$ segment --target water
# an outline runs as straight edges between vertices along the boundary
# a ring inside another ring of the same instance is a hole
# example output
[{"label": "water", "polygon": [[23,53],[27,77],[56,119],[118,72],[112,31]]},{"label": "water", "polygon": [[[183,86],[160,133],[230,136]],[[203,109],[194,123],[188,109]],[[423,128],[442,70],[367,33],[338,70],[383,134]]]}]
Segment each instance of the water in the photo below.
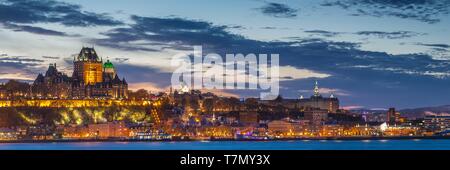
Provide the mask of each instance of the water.
[{"label": "water", "polygon": [[85,142],[63,143],[0,143],[0,150],[450,150],[450,139],[412,139],[410,140],[310,140],[288,141],[212,141],[172,142]]}]

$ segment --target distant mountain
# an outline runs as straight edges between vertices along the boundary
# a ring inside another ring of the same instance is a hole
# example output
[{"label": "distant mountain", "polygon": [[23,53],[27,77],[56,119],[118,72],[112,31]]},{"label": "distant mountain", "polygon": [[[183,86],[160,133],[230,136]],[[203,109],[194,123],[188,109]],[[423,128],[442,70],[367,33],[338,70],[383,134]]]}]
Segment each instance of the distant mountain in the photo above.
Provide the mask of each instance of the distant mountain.
[{"label": "distant mountain", "polygon": [[387,112],[387,109],[381,109],[383,108],[376,109],[378,108],[372,109],[361,108],[357,109],[350,109],[351,112],[354,113],[364,114],[369,113],[369,114],[378,113],[383,113]]},{"label": "distant mountain", "polygon": [[422,118],[426,116],[424,115],[442,114],[449,114],[450,112],[450,105],[445,105],[443,106],[427,107],[410,109],[406,109],[400,110],[400,114],[401,112],[402,116],[405,116],[409,118]]},{"label": "distant mountain", "polygon": [[[405,109],[399,110],[399,111],[403,117],[404,116],[408,118],[422,118],[426,116],[424,115],[429,115],[446,114],[450,116],[450,105],[443,105],[445,106],[441,106],[425,107],[419,108]],[[363,108],[361,109],[352,109],[351,111],[354,113],[365,114],[363,113],[376,114],[386,114],[388,110],[384,109],[367,109]]]}]

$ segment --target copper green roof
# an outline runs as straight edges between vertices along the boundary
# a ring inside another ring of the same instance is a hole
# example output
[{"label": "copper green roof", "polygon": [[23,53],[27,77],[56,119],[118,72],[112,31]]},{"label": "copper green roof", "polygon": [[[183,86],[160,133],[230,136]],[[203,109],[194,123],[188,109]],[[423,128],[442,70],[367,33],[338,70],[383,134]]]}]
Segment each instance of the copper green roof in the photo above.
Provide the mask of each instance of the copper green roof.
[{"label": "copper green roof", "polygon": [[103,67],[106,68],[114,68],[114,65],[108,60],[105,62]]}]

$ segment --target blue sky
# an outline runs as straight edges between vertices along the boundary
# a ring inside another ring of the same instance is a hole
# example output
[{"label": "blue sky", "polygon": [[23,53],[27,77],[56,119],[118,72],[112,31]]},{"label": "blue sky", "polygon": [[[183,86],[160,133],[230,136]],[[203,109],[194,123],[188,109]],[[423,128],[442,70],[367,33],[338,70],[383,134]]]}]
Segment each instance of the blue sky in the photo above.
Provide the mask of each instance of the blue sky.
[{"label": "blue sky", "polygon": [[[254,0],[233,0],[221,1],[199,0],[186,1],[178,0],[131,0],[127,1],[113,0],[70,0],[66,1],[0,0],[0,80],[4,81],[8,79],[33,80],[38,72],[44,72],[49,63],[58,63],[58,69],[71,75],[71,58],[83,46],[94,46],[102,57],[112,59],[122,76],[126,77],[132,89],[143,88],[153,90],[168,89],[172,68],[168,67],[171,56],[180,52],[188,52],[193,45],[204,45],[205,50],[221,53],[256,53],[263,52],[280,54],[281,74],[291,78],[281,82],[281,94],[289,98],[311,95],[314,79],[319,81],[322,94],[326,96],[332,93],[339,97],[343,106],[378,108],[396,107],[403,108],[450,104],[450,61],[450,22],[449,18],[450,0],[288,0],[276,1]],[[220,92],[224,94],[244,96],[258,96],[255,91],[241,91]]]}]

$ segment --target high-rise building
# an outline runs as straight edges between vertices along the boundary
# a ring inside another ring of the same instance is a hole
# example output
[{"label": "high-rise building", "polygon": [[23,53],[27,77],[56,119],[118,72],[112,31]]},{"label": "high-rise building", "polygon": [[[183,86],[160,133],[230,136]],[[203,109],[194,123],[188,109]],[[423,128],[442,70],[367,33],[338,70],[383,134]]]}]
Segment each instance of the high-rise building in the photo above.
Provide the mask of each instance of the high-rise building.
[{"label": "high-rise building", "polygon": [[387,120],[386,120],[388,124],[394,124],[398,121],[399,113],[396,112],[395,108],[389,108],[388,112],[387,113]]}]

